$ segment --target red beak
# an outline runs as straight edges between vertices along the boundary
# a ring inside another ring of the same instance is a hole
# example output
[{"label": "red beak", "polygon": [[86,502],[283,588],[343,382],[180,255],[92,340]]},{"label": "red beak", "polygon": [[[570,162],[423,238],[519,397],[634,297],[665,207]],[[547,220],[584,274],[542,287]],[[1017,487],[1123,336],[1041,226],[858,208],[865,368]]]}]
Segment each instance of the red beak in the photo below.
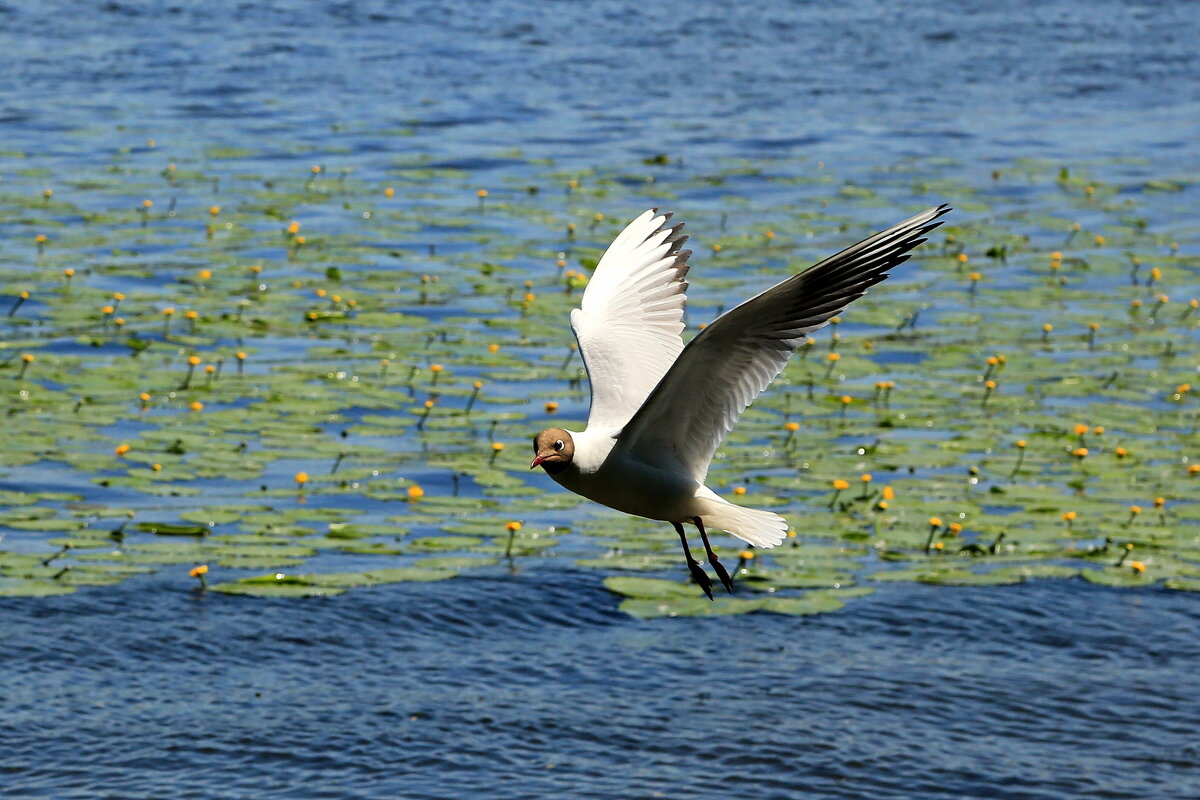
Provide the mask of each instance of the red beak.
[{"label": "red beak", "polygon": [[530,470],[531,469],[535,468],[544,462],[550,455],[544,455],[538,454],[533,460],[530,466]]}]

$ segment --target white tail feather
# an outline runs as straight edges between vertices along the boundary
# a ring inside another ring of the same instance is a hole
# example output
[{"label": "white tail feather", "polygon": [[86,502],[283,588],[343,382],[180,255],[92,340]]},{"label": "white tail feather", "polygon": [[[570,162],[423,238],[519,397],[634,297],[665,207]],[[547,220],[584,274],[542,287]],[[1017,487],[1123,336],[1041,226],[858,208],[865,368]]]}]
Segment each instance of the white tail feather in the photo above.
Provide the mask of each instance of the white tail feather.
[{"label": "white tail feather", "polygon": [[785,540],[789,525],[783,517],[768,511],[740,507],[723,500],[711,503],[707,513],[701,516],[706,528],[717,528],[725,531],[756,547],[771,548],[780,544]]}]

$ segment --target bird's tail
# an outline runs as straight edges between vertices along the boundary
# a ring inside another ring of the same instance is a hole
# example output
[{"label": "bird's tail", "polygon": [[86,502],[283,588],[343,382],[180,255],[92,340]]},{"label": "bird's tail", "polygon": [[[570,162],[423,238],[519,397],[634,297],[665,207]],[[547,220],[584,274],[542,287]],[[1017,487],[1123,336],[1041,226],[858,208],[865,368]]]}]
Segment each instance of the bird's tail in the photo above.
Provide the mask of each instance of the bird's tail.
[{"label": "bird's tail", "polygon": [[738,506],[718,497],[716,501],[711,501],[708,509],[701,518],[707,528],[717,528],[725,531],[756,547],[771,548],[781,544],[787,536],[788,524],[784,518],[772,512]]}]

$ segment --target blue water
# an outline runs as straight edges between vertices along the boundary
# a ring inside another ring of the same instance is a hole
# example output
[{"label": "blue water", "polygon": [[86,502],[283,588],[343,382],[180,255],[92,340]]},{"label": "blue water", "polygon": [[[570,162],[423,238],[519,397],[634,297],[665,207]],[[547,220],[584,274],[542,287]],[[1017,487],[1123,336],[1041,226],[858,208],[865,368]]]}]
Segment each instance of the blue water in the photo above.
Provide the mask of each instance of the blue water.
[{"label": "blue water", "polygon": [[[1078,581],[964,589],[889,584],[837,614],[805,619],[770,616],[640,622],[619,614],[595,575],[555,562],[536,562],[522,572],[357,590],[329,600],[278,602],[186,594],[173,576],[151,576],[62,598],[0,601],[0,796],[16,798],[464,798],[468,797],[1193,798],[1200,796],[1198,607],[1190,594],[1102,589]],[[386,174],[422,157],[500,179],[521,179],[533,157],[576,168],[624,166],[656,153],[714,167],[740,158],[821,161],[862,177],[911,159],[950,158],[969,177],[1024,157],[1095,166],[1112,174],[1186,174],[1199,166],[1200,17],[1194,4],[1084,3],[694,3],[683,5],[501,1],[493,3],[12,3],[0,5],[0,150],[27,156],[6,170],[45,168],[60,177],[154,138],[163,158],[200,159],[213,148],[247,147],[246,165],[302,170],[323,157],[365,175]]]},{"label": "blue water", "polygon": [[[681,7],[627,2],[359,3],[245,3],[180,1],[171,4],[30,2],[0,5],[0,129],[5,147],[59,158],[86,157],[118,142],[133,147],[154,136],[162,148],[202,142],[205,147],[278,145],[277,158],[346,149],[347,160],[363,169],[419,152],[482,170],[506,166],[498,151],[516,149],[586,167],[659,152],[691,160],[778,155],[880,167],[905,157],[943,156],[963,161],[1035,157],[1076,161],[1104,157],[1132,157],[1195,165],[1195,124],[1200,115],[1200,53],[1194,45],[1198,24],[1194,4],[1121,2],[915,3],[691,3]],[[397,128],[412,129],[404,153],[378,134]],[[94,139],[64,133],[83,129],[106,134]]]},{"label": "blue water", "polygon": [[1200,788],[1195,720],[1198,609],[1192,597],[1168,593],[1129,593],[1056,582],[986,589],[885,588],[842,613],[801,620],[764,616],[639,624],[614,611],[611,597],[585,575],[566,572],[365,590],[318,602],[229,601],[130,583],[109,591],[6,607],[2,697],[5,709],[0,767],[10,797],[413,797],[636,797],[1193,798]]}]

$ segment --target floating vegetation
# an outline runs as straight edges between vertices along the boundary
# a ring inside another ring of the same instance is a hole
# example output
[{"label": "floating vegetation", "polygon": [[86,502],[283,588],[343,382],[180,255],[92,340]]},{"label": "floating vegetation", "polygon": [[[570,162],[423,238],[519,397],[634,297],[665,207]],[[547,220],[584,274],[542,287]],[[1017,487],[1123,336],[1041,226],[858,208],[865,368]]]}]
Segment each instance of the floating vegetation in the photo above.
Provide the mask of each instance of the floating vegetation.
[{"label": "floating vegetation", "polygon": [[[1116,590],[1200,589],[1200,301],[1195,180],[1188,176],[1136,177],[1118,164],[1011,163],[979,183],[952,162],[906,163],[875,175],[837,177],[816,163],[784,159],[702,166],[666,154],[581,174],[530,161],[513,180],[405,158],[375,177],[309,165],[256,174],[252,151],[223,149],[165,164],[156,151],[131,147],[97,170],[69,174],[30,169],[19,153],[0,156],[0,397],[7,425],[0,443],[0,595],[35,597],[98,590],[128,580],[167,580],[204,596],[313,597],[395,583],[567,564],[594,570],[624,611],[639,618],[742,613],[819,614],[896,583],[1001,587],[1036,580],[1083,580]],[[958,210],[911,261],[804,348],[722,445],[709,482],[737,503],[776,509],[795,524],[796,534],[774,551],[755,551],[728,537],[714,537],[736,572],[738,595],[711,602],[681,578],[674,538],[662,523],[626,518],[580,501],[528,470],[528,437],[552,419],[569,427],[585,417],[589,392],[566,322],[611,236],[648,204],[648,186],[656,203],[675,209],[697,235],[688,336],[726,307],[907,212],[948,201]]]}]

